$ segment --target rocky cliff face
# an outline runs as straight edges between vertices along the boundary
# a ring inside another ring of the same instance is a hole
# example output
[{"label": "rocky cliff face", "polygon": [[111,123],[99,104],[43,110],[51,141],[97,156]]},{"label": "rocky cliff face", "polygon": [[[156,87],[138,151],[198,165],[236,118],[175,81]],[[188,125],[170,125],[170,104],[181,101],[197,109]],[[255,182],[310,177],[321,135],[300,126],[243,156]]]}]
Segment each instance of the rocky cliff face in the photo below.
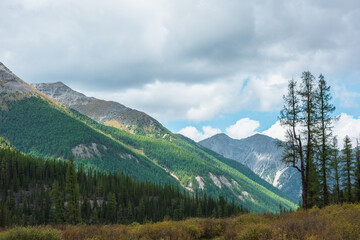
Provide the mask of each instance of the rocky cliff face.
[{"label": "rocky cliff face", "polygon": [[25,93],[23,92],[36,93],[35,89],[31,88],[30,85],[29,85],[22,80],[13,73],[4,65],[0,62],[0,93]]},{"label": "rocky cliff face", "polygon": [[237,161],[247,166],[258,175],[265,180],[295,199],[299,199],[301,195],[301,185],[300,174],[295,169],[286,167],[281,161],[282,149],[277,147],[276,140],[267,136],[259,134],[240,140],[233,139],[224,134],[219,134],[199,142],[203,146],[208,148],[226,157]]},{"label": "rocky cliff face", "polygon": [[54,102],[53,100],[37,90],[17,76],[11,71],[2,63],[0,61],[0,110],[7,110],[8,108],[6,101],[13,101],[22,99],[33,96],[39,96],[45,100],[49,102]]},{"label": "rocky cliff face", "polygon": [[169,133],[167,129],[162,126],[157,120],[144,113],[127,107],[117,102],[101,100],[92,97],[88,97],[81,93],[75,91],[61,82],[57,82],[55,83],[44,83],[32,84],[32,86],[41,92],[61,103],[69,107],[74,109],[100,123],[128,131],[132,133],[156,137],[163,137],[165,134]]}]

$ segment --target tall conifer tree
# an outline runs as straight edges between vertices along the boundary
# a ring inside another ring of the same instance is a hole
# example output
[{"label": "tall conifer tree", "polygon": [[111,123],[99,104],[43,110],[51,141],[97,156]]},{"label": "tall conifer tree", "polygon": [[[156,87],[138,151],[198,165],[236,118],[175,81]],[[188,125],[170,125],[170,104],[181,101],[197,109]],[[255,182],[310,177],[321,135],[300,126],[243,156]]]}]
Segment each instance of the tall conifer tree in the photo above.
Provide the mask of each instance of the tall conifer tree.
[{"label": "tall conifer tree", "polygon": [[69,158],[69,163],[66,174],[66,184],[65,188],[66,192],[67,208],[66,207],[67,213],[67,222],[72,224],[76,224],[80,222],[81,220],[80,215],[79,194],[79,187],[77,181],[77,175],[75,171],[75,169],[74,162],[72,158]]},{"label": "tall conifer tree", "polygon": [[333,139],[331,145],[331,160],[330,164],[332,172],[332,177],[334,181],[333,192],[334,202],[337,203],[341,202],[340,193],[340,162],[338,146],[338,141],[336,137],[333,137]]},{"label": "tall conifer tree", "polygon": [[51,192],[53,204],[54,218],[54,219],[56,223],[60,223],[64,221],[63,211],[64,209],[64,203],[59,190],[59,185],[57,180],[56,179],[52,185],[52,192]]},{"label": "tall conifer tree", "polygon": [[355,189],[356,199],[354,199],[358,202],[360,202],[360,146],[359,139],[357,139],[357,145],[355,151],[356,168],[355,173]]},{"label": "tall conifer tree", "polygon": [[285,142],[279,142],[279,145],[284,148],[284,152],[282,157],[282,161],[286,163],[287,165],[296,169],[300,172],[301,176],[302,186],[302,207],[307,210],[307,188],[305,172],[306,172],[306,168],[304,156],[303,151],[303,145],[301,136],[298,129],[301,123],[300,114],[301,113],[300,102],[297,92],[297,84],[295,80],[291,79],[288,85],[288,94],[283,96],[284,102],[284,106],[280,113],[280,124],[286,128],[286,132],[285,136],[286,138]]},{"label": "tall conifer tree", "polygon": [[318,138],[319,151],[320,179],[322,187],[322,195],[323,205],[329,205],[329,194],[327,174],[329,169],[330,147],[329,148],[332,132],[332,125],[333,117],[330,115],[335,111],[335,107],[330,102],[332,99],[330,91],[330,86],[328,86],[324,76],[320,73],[318,84],[317,94],[316,94],[318,114],[319,115]]},{"label": "tall conifer tree", "polygon": [[[317,183],[317,177],[314,160],[315,150],[316,145],[315,138],[316,129],[318,121],[318,115],[316,105],[316,98],[315,79],[313,75],[308,71],[302,73],[301,80],[301,86],[298,92],[301,100],[301,120],[302,124],[305,143],[304,153],[305,157],[305,167],[306,165],[305,174],[306,191],[305,194],[307,195],[306,199],[316,199],[316,195],[318,194],[316,190],[318,186]],[[307,207],[311,207],[314,203],[313,201],[309,202]]]},{"label": "tall conifer tree", "polygon": [[351,141],[349,137],[350,136],[346,136],[344,140],[344,147],[342,151],[343,152],[342,161],[343,165],[342,170],[343,183],[346,190],[346,197],[348,202],[352,202],[352,182],[351,180],[353,175],[354,165],[354,158],[353,154]]}]

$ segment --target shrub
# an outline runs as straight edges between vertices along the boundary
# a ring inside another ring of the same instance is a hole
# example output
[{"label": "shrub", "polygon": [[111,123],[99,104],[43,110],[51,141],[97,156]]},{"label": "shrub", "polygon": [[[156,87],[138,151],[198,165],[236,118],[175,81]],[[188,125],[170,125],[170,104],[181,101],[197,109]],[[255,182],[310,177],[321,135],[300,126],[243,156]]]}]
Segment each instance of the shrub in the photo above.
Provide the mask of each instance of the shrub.
[{"label": "shrub", "polygon": [[61,236],[60,231],[55,229],[49,228],[24,227],[16,227],[6,232],[0,233],[0,240],[53,240],[62,240]]},{"label": "shrub", "polygon": [[201,231],[197,226],[193,225],[189,225],[187,230],[190,235],[193,239],[200,239],[201,235],[202,237],[202,233]]},{"label": "shrub", "polygon": [[267,225],[259,224],[252,224],[248,226],[240,233],[239,239],[244,240],[263,240],[272,239],[272,230],[271,226]]}]

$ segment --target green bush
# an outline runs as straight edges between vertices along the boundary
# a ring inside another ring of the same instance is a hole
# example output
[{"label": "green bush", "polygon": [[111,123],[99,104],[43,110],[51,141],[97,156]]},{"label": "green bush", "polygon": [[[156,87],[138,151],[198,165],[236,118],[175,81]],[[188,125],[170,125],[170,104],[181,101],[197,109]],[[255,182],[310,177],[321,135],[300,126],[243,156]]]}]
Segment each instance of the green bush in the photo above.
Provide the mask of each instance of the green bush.
[{"label": "green bush", "polygon": [[0,240],[61,240],[61,232],[58,230],[50,228],[46,228],[26,227],[16,227],[0,234]]}]

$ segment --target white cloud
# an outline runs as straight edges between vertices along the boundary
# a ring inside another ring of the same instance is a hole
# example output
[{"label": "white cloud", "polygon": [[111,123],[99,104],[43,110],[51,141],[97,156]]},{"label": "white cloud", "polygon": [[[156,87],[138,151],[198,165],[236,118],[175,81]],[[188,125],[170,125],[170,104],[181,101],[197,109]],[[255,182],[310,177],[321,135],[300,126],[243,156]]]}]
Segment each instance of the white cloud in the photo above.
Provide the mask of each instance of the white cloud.
[{"label": "white cloud", "polygon": [[198,131],[195,127],[191,126],[189,126],[182,129],[177,133],[179,133],[197,142],[198,142],[205,139],[217,134],[221,133],[221,130],[217,128],[213,128],[209,126],[206,126],[202,127],[202,132]]},{"label": "white cloud", "polygon": [[347,89],[345,85],[335,85],[334,89],[335,91],[335,98],[339,99],[340,101],[341,106],[347,108],[354,108],[358,106],[358,102],[360,98],[360,93],[355,91],[351,91]]},{"label": "white cloud", "polygon": [[[7,66],[27,82],[47,82],[62,81],[82,91],[92,92],[100,98],[108,98],[109,94],[122,103],[147,112],[163,120],[184,119],[197,121],[208,120],[221,112],[231,112],[248,108],[261,111],[275,110],[286,87],[285,79],[298,76],[305,70],[322,72],[330,79],[344,75],[359,76],[358,59],[360,52],[360,30],[357,25],[360,20],[360,2],[356,0],[338,2],[304,0],[300,2],[280,0],[258,1],[214,1],[190,0],[172,1],[156,0],[152,1],[106,0],[102,1],[86,0],[48,0],[0,1],[0,56]],[[250,80],[243,86],[245,79]]]},{"label": "white cloud", "polygon": [[[333,129],[333,135],[337,137],[339,142],[339,146],[342,146],[343,139],[348,135],[351,139],[354,147],[356,143],[356,139],[360,139],[360,116],[359,118],[355,118],[354,116],[349,115],[345,113],[343,113],[339,115],[339,120],[334,122]],[[276,138],[281,140],[285,140],[285,128],[281,126],[279,121],[278,121],[268,129],[261,133],[274,138]]]},{"label": "white cloud", "polygon": [[284,141],[285,139],[285,132],[286,134],[285,128],[281,126],[280,121],[278,121],[274,124],[268,129],[262,132],[262,134],[266,135],[270,137]]},{"label": "white cloud", "polygon": [[232,138],[236,139],[240,139],[245,138],[249,136],[253,135],[257,133],[256,130],[260,125],[260,124],[258,121],[252,120],[248,118],[245,118],[238,120],[235,124],[230,126],[227,128],[226,129],[226,134]]},{"label": "white cloud", "polygon": [[103,99],[117,101],[125,105],[145,112],[161,121],[176,120],[188,120],[198,122],[212,119],[219,114],[235,112],[242,109],[265,111],[270,111],[277,109],[282,99],[283,92],[286,91],[287,80],[278,75],[271,75],[267,76],[263,79],[257,78],[250,78],[236,74],[235,76],[222,79],[218,79],[210,83],[195,83],[195,84],[176,82],[166,82],[158,80],[151,83],[147,84],[142,88],[133,88],[113,93],[86,91],[84,93],[89,96],[94,96]]},{"label": "white cloud", "polygon": [[345,113],[341,113],[339,120],[335,122],[333,131],[334,135],[338,137],[339,145],[342,146],[343,140],[345,136],[349,136],[352,141],[353,146],[357,145],[356,144],[356,139],[360,139],[360,118],[356,118],[352,116]]},{"label": "white cloud", "polygon": [[[167,82],[155,81],[155,82],[147,84],[142,88],[136,89],[131,89],[106,95],[106,100],[114,100],[128,106],[145,112],[161,121],[174,120],[183,120],[200,121],[212,119],[217,114],[223,111],[224,109],[229,110],[230,103],[236,98],[236,94],[237,88],[233,87],[236,83],[215,82],[211,84],[189,84],[174,82]],[[93,92],[86,92],[87,95],[101,98],[103,93]]]},{"label": "white cloud", "polygon": [[[228,127],[225,132],[229,137],[236,139],[240,139],[248,137],[253,135],[257,133],[255,130],[261,125],[258,121],[252,120],[248,118],[244,118],[239,120],[235,123],[235,124]],[[217,128],[213,128],[210,126],[206,126],[202,127],[202,132],[197,130],[194,126],[188,126],[177,132],[192,139],[197,142],[223,132],[219,129]]]},{"label": "white cloud", "polygon": [[[353,146],[357,145],[356,144],[356,139],[360,139],[360,117],[356,118],[353,116],[343,113],[338,116],[339,121],[335,121],[333,129],[333,135],[337,136],[340,146],[342,146],[343,139],[347,136],[351,138]],[[240,139],[248,137],[258,133],[256,130],[260,127],[260,123],[258,121],[247,118],[239,119],[235,124],[230,126],[226,129],[225,133],[232,138],[236,139]],[[204,139],[212,136],[216,134],[221,133],[221,130],[217,128],[213,128],[210,126],[205,126],[202,128],[202,132],[198,131],[195,127],[191,126],[182,129],[178,132],[196,141],[200,141]],[[280,125],[280,121],[277,121],[268,129],[260,133],[270,137],[274,138],[285,141],[285,128]]]}]

